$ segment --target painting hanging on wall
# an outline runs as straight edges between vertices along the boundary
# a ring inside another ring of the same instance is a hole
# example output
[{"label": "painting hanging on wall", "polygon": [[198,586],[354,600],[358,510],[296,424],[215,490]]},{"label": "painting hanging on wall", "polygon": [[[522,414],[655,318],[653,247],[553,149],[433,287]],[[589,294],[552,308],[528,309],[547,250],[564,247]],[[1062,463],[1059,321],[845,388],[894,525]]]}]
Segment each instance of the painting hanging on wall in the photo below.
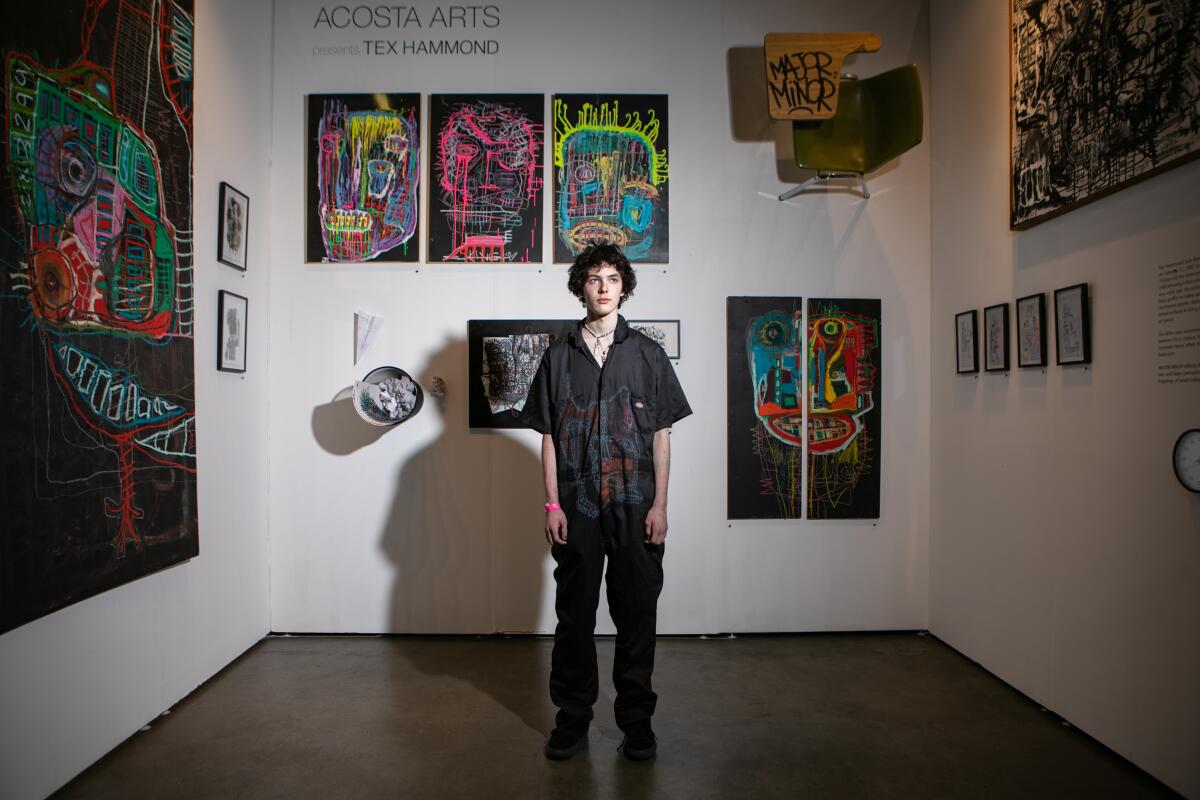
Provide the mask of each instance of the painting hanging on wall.
[{"label": "painting hanging on wall", "polygon": [[1054,290],[1057,363],[1063,365],[1090,364],[1092,359],[1091,346],[1091,323],[1088,284],[1083,283]]},{"label": "painting hanging on wall", "polygon": [[727,302],[727,374],[728,414],[727,519],[800,519],[804,494],[802,478],[804,433],[802,395],[804,368],[803,299],[795,297],[728,297]]},{"label": "painting hanging on wall", "polygon": [[961,374],[978,373],[978,347],[977,343],[978,325],[978,312],[974,309],[956,314],[955,319],[956,373]]},{"label": "painting hanging on wall", "polygon": [[988,372],[1000,372],[1008,370],[1010,361],[1009,350],[1009,303],[984,307],[984,369]]},{"label": "painting hanging on wall", "polygon": [[1143,0],[1099,0],[1082,4],[1065,0],[1011,0],[1011,227],[1021,230],[1200,155],[1200,131],[1196,109],[1200,99],[1200,4],[1195,0],[1150,3]]},{"label": "painting hanging on wall", "polygon": [[628,320],[629,327],[639,331],[650,338],[662,347],[670,359],[676,360],[680,358],[681,349],[680,320]]},{"label": "painting hanging on wall", "polygon": [[248,301],[246,297],[222,290],[219,294],[218,303],[218,342],[217,365],[219,370],[231,372],[242,373],[246,372],[246,358],[248,335]]},{"label": "painting hanging on wall", "polygon": [[227,183],[221,181],[219,190],[220,198],[218,213],[218,261],[232,267],[246,271],[247,245],[249,229],[249,197]]},{"label": "painting hanging on wall", "polygon": [[554,263],[570,263],[578,253],[591,244],[618,244],[631,262],[663,264],[669,262],[669,224],[667,95],[596,95],[564,94],[553,97],[554,227]]},{"label": "painting hanging on wall", "polygon": [[519,416],[544,352],[555,341],[568,334],[578,322],[573,320],[469,320],[468,325],[468,373],[469,423],[471,428],[523,428]]},{"label": "painting hanging on wall", "polygon": [[1016,302],[1017,314],[1018,362],[1019,367],[1046,367],[1045,294],[1040,292],[1020,298]]},{"label": "painting hanging on wall", "polygon": [[366,94],[308,95],[307,100],[306,254],[306,262],[415,262],[420,260],[417,233],[419,218],[420,139],[419,94]]},{"label": "painting hanging on wall", "polygon": [[430,95],[430,200],[428,254],[429,262],[476,263],[541,263],[542,257],[544,94],[499,95]]},{"label": "painting hanging on wall", "polygon": [[880,348],[881,301],[877,299],[810,299],[808,303],[808,326],[807,349],[808,446],[807,517],[811,519],[876,519],[880,516],[881,372]]},{"label": "painting hanging on wall", "polygon": [[0,187],[0,263],[6,286],[0,297],[0,364],[5,388],[0,394],[0,428],[5,455],[0,496],[0,632],[198,554],[195,451],[192,143],[194,18],[191,0],[117,0],[105,4],[77,0],[52,3],[14,3],[6,7],[0,45],[3,60],[4,180]]}]

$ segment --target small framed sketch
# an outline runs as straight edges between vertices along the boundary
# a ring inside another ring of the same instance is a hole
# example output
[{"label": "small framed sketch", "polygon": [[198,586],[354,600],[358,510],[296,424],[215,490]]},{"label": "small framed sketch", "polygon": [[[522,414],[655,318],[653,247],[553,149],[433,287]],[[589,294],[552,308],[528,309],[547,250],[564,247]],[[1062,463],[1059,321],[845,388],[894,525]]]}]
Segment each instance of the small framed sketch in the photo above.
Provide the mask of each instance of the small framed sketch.
[{"label": "small framed sketch", "polygon": [[1009,367],[1009,303],[1004,303],[985,307],[984,312],[985,345],[984,350],[985,359],[984,364],[984,370],[990,372],[1007,371]]},{"label": "small framed sketch", "polygon": [[1057,361],[1058,365],[1091,364],[1090,309],[1088,286],[1086,282],[1056,290],[1054,294]]},{"label": "small framed sketch", "polygon": [[1023,368],[1028,367],[1046,367],[1045,293],[1037,293],[1017,299],[1017,322],[1018,366]]},{"label": "small framed sketch", "polygon": [[222,263],[243,271],[247,269],[247,249],[249,200],[247,196],[225,182],[220,183],[218,260]]},{"label": "small framed sketch", "polygon": [[245,297],[223,290],[219,294],[218,349],[218,370],[241,373],[246,372],[247,319],[248,301]]},{"label": "small framed sketch", "polygon": [[681,343],[680,320],[629,320],[629,326],[641,332],[663,347],[670,359],[679,359]]},{"label": "small framed sketch", "polygon": [[975,373],[979,371],[977,358],[978,352],[977,344],[978,318],[977,311],[975,309],[957,314],[955,318],[957,365],[958,374]]}]

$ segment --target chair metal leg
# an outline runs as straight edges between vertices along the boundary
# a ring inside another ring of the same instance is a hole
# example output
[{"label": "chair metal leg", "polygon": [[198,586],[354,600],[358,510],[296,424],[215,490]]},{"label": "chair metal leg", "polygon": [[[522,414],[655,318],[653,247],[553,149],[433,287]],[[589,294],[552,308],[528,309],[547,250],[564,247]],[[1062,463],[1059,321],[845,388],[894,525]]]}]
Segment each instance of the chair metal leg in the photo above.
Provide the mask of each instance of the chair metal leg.
[{"label": "chair metal leg", "polygon": [[812,185],[820,180],[819,175],[810,178],[794,187],[779,195],[778,200],[781,201],[787,200],[799,194],[804,191]]},{"label": "chair metal leg", "polygon": [[815,185],[825,186],[831,180],[851,179],[856,180],[863,197],[869,199],[870,195],[863,173],[853,172],[830,172],[818,171],[817,174],[778,196],[779,201],[788,200]]}]

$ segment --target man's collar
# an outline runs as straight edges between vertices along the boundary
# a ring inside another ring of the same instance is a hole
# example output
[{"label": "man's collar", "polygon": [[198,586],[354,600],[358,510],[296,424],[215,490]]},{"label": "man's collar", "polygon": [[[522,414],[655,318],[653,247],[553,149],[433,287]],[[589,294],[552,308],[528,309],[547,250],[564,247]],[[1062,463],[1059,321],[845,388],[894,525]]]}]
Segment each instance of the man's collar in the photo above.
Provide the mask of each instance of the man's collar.
[{"label": "man's collar", "polygon": [[[618,314],[618,319],[614,334],[614,343],[623,341],[627,338],[630,329],[627,322],[622,315]],[[578,336],[579,325],[580,326],[586,323],[586,317],[579,321],[578,325],[573,327],[568,335],[568,338],[572,346],[579,347],[583,347],[582,337]]]},{"label": "man's collar", "polygon": [[628,335],[629,327],[624,317],[619,314],[614,336],[614,342],[623,342]]}]

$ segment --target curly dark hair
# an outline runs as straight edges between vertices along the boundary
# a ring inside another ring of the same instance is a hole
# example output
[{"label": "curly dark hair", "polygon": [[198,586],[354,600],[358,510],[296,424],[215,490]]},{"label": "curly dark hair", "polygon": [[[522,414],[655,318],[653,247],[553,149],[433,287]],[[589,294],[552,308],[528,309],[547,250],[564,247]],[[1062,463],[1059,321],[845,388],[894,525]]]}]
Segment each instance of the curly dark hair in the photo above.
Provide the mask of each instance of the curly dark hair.
[{"label": "curly dark hair", "polygon": [[579,299],[581,303],[585,303],[584,286],[591,272],[595,269],[607,264],[615,268],[620,274],[622,281],[622,293],[618,303],[618,308],[633,295],[637,281],[633,266],[617,246],[609,244],[590,245],[579,254],[570,268],[568,278],[568,290]]}]

